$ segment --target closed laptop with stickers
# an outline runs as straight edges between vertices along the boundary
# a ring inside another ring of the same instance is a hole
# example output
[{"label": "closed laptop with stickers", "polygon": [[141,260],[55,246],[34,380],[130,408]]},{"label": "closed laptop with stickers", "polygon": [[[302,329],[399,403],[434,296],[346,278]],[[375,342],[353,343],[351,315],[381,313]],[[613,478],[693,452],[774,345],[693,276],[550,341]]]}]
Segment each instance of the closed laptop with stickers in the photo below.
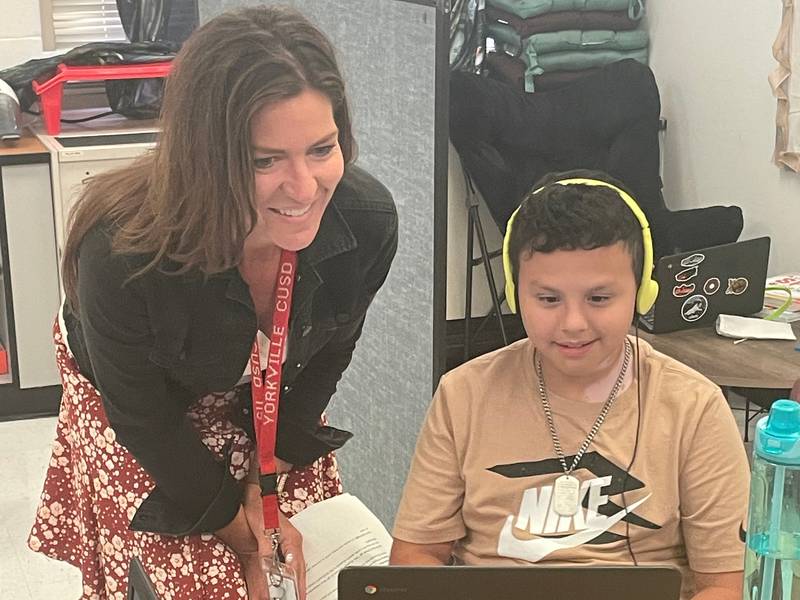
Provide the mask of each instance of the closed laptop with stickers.
[{"label": "closed laptop with stickers", "polygon": [[348,567],[339,572],[339,600],[575,600],[579,599],[610,600],[679,600],[681,585],[681,573],[674,567],[592,566],[513,566],[479,567],[468,566],[418,567],[397,566],[393,567]]},{"label": "closed laptop with stickers", "polygon": [[651,311],[640,319],[640,324],[649,332],[660,333],[714,324],[718,314],[749,315],[762,310],[770,247],[770,237],[765,237],[712,247],[685,253],[662,257],[656,264],[654,276],[659,285],[659,293]]}]

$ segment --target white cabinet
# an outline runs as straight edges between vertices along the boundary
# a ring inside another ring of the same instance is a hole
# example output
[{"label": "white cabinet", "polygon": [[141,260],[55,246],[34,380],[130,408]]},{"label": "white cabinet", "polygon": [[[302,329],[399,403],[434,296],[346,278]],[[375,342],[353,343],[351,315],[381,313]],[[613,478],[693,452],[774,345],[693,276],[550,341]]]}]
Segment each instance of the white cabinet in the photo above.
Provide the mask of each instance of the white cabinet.
[{"label": "white cabinet", "polygon": [[155,146],[157,130],[151,121],[133,121],[118,117],[109,117],[77,126],[65,126],[61,134],[55,137],[40,132],[37,137],[50,152],[51,158],[53,193],[53,210],[57,253],[60,260],[66,237],[70,211],[79,197],[85,183],[91,177],[110,170],[126,166],[136,158]]},{"label": "white cabinet", "polygon": [[53,324],[60,304],[58,281],[58,264],[56,255],[49,164],[29,164],[7,165],[1,167],[3,201],[8,262],[4,267],[4,276],[10,289],[11,305],[3,313],[13,312],[13,327],[16,351],[17,372],[13,374],[20,389],[43,387],[60,384],[55,362],[52,335]]}]

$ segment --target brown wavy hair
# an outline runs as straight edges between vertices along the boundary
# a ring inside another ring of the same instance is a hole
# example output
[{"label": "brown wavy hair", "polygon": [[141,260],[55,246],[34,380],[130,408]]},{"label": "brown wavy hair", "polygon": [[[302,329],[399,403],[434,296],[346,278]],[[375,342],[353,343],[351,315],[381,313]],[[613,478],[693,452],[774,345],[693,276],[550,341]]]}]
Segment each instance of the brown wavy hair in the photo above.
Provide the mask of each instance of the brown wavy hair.
[{"label": "brown wavy hair", "polygon": [[640,285],[643,271],[643,246],[642,227],[634,214],[615,190],[605,187],[574,184],[564,186],[555,183],[561,180],[580,178],[599,180],[616,186],[635,198],[625,185],[606,173],[594,170],[577,169],[571,171],[547,174],[535,183],[523,200],[513,225],[509,243],[509,253],[514,281],[518,281],[520,260],[523,255],[529,256],[536,252],[547,253],[559,250],[593,249],[612,245],[622,240],[632,259],[632,267],[637,287]]},{"label": "brown wavy hair", "polygon": [[120,254],[147,255],[144,267],[133,274],[133,278],[170,262],[170,272],[178,274],[194,269],[209,274],[229,269],[239,262],[245,238],[257,220],[253,196],[254,169],[250,135],[250,121],[262,106],[296,96],[306,89],[315,89],[330,98],[345,164],[353,162],[356,150],[344,84],[330,40],[297,11],[283,6],[246,8],[222,14],[198,29],[184,44],[167,79],[160,121],[161,134],[154,150],[123,169],[101,174],[91,179],[70,215],[62,266],[62,279],[68,301],[77,308],[78,258],[80,244],[89,230],[101,223],[113,230],[112,250]]}]

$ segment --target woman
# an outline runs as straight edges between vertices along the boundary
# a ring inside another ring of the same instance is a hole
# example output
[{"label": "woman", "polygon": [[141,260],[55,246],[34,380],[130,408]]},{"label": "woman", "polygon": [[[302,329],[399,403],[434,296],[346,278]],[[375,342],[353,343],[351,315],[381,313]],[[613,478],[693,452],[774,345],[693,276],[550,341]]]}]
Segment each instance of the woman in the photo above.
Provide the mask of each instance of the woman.
[{"label": "woman", "polygon": [[279,471],[289,472],[280,496],[282,551],[302,579],[305,572],[299,535],[284,518],[315,502],[339,493],[341,487],[332,454],[351,434],[323,425],[320,417],[350,359],[370,302],[386,278],[397,244],[397,215],[389,192],[371,176],[352,165],[355,149],[343,83],[328,39],[291,9],[259,7],[223,14],[203,26],[184,44],[167,82],[158,147],[129,168],[93,178],[75,210],[63,260],[63,281],[67,300],[55,334],[64,392],[55,445],[39,511],[28,543],[33,549],[76,565],[83,573],[83,598],[125,598],[129,558],[139,556],[162,598],[263,598],[266,593],[260,557],[271,551],[263,529],[257,460],[249,460],[254,449],[248,363],[255,338],[264,352],[276,305],[275,290],[282,250],[299,252],[288,336],[284,346],[276,455]]}]

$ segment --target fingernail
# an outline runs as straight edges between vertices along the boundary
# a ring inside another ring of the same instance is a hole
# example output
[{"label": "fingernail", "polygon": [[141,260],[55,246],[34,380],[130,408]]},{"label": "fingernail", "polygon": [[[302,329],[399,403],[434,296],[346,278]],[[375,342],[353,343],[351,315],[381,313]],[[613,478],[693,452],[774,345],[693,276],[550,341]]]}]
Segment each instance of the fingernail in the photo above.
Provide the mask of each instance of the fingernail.
[{"label": "fingernail", "polygon": [[288,563],[292,562],[294,558],[294,557],[292,553],[289,553],[285,554],[285,562]]}]

